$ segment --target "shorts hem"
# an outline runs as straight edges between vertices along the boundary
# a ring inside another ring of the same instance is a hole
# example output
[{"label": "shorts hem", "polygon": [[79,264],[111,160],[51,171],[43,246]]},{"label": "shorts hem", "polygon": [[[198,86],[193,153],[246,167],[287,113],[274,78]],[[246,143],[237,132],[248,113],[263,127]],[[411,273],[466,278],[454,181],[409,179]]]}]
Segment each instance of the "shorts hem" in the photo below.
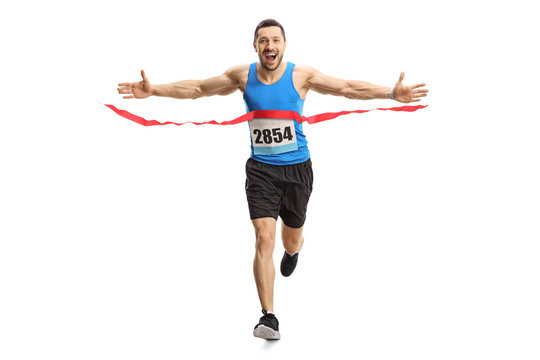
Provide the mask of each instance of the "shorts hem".
[{"label": "shorts hem", "polygon": [[261,215],[251,216],[250,214],[250,219],[253,220],[263,218],[273,218],[277,221],[278,220],[278,216],[268,215]]},{"label": "shorts hem", "polygon": [[298,229],[304,226],[305,222],[305,220],[301,223],[302,224],[298,226],[294,226],[287,224],[287,223],[282,217],[282,220],[285,225],[290,228],[297,229]]}]

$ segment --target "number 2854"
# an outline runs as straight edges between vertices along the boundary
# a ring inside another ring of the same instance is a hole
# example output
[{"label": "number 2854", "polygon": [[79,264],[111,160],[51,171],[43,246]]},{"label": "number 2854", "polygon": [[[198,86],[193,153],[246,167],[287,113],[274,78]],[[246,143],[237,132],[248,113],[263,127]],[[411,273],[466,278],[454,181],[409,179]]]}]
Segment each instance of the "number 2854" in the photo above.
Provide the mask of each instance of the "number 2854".
[{"label": "number 2854", "polygon": [[282,134],[281,129],[282,128],[264,129],[262,131],[259,129],[254,129],[253,133],[256,137],[255,142],[257,144],[265,144],[280,143],[286,140],[292,140],[293,138],[291,127],[285,127]]}]

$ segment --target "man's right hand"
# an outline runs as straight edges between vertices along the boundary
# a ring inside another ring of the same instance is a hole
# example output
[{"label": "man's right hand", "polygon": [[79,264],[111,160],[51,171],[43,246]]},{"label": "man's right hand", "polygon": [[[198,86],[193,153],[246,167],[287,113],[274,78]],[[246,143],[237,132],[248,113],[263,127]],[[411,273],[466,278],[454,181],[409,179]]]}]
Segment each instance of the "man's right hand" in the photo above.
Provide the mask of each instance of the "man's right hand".
[{"label": "man's right hand", "polygon": [[129,94],[122,97],[125,99],[130,99],[134,98],[141,99],[146,98],[152,95],[152,87],[149,81],[146,77],[144,70],[141,70],[142,81],[138,82],[126,83],[122,83],[118,84],[119,88],[118,89],[118,94]]}]

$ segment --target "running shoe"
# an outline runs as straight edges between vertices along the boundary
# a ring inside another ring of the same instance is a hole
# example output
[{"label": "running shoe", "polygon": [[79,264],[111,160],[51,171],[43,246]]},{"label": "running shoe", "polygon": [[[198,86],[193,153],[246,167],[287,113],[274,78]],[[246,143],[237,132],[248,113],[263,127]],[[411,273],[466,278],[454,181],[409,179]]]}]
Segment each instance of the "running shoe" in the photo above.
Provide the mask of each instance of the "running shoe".
[{"label": "running shoe", "polygon": [[274,314],[267,313],[267,310],[262,310],[264,316],[260,318],[259,323],[255,327],[253,334],[256,337],[268,340],[280,340],[279,326],[279,322]]},{"label": "running shoe", "polygon": [[294,271],[298,261],[298,257],[299,253],[295,253],[294,255],[289,255],[285,250],[281,263],[281,267],[280,267],[282,275],[286,277],[290,276],[293,272]]}]

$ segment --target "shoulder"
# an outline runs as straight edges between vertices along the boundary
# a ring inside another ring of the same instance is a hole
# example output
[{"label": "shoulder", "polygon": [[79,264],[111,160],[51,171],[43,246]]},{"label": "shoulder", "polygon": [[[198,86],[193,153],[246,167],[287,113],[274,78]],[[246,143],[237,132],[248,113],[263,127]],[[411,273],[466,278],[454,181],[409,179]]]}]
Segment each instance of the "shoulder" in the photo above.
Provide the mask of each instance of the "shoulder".
[{"label": "shoulder", "polygon": [[293,71],[294,73],[302,76],[311,77],[318,73],[318,71],[314,68],[313,67],[302,64],[296,64]]},{"label": "shoulder", "polygon": [[242,65],[237,65],[230,68],[225,71],[225,75],[226,75],[230,78],[236,80],[242,80],[248,76],[250,65],[248,64],[240,64]]},{"label": "shoulder", "polygon": [[293,78],[298,87],[310,87],[311,82],[313,82],[320,72],[314,68],[310,66],[300,64],[296,65],[293,71]]},{"label": "shoulder", "polygon": [[320,72],[314,68],[310,66],[300,64],[296,65],[293,71],[293,80],[297,89],[307,88],[305,89],[310,89],[312,84],[316,79]]}]

